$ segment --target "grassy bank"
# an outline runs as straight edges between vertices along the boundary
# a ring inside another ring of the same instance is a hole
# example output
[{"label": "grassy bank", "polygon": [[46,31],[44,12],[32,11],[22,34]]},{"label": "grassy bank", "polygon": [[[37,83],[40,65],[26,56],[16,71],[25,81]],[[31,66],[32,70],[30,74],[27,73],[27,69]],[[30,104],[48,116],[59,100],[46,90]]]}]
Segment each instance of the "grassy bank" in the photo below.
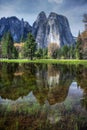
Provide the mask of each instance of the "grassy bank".
[{"label": "grassy bank", "polygon": [[21,59],[0,59],[0,62],[15,63],[52,63],[57,64],[55,63],[60,64],[80,64],[85,65],[83,64],[87,65],[87,60],[70,60],[66,59],[68,60],[63,59],[65,60],[53,59],[39,59],[35,60]]}]

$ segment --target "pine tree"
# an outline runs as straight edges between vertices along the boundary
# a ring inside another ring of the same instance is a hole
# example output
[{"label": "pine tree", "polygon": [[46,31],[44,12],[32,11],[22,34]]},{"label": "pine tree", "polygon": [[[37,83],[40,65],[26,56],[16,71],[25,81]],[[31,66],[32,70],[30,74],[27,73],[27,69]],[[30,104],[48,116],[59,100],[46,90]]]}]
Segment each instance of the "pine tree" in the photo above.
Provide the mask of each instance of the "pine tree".
[{"label": "pine tree", "polygon": [[32,61],[34,56],[35,56],[35,52],[37,47],[37,45],[34,38],[30,32],[27,37],[27,39],[24,45],[23,50],[23,56],[26,58],[30,58]]},{"label": "pine tree", "polygon": [[75,57],[75,49],[74,45],[71,45],[69,48],[69,57],[70,59],[74,59]]},{"label": "pine tree", "polygon": [[13,59],[17,59],[18,57],[18,52],[16,48],[16,47],[13,48],[12,57]]},{"label": "pine tree", "polygon": [[36,57],[39,58],[43,58],[43,49],[42,48],[38,48],[38,50],[36,52]]},{"label": "pine tree", "polygon": [[[6,33],[5,33],[2,39],[1,45],[2,51],[2,57],[5,58],[12,59],[13,58],[17,58],[17,51],[15,47],[14,46],[13,38],[12,37],[10,33],[8,32]],[[15,50],[15,51],[14,52],[14,50]]]},{"label": "pine tree", "polygon": [[65,59],[69,58],[69,47],[66,45],[64,45],[61,49],[61,53],[62,55]]},{"label": "pine tree", "polygon": [[48,48],[44,48],[43,51],[43,58],[48,58]]},{"label": "pine tree", "polygon": [[82,43],[83,45],[82,39],[80,33],[79,33],[77,42],[76,43],[75,53],[76,55],[76,59],[82,59]]}]

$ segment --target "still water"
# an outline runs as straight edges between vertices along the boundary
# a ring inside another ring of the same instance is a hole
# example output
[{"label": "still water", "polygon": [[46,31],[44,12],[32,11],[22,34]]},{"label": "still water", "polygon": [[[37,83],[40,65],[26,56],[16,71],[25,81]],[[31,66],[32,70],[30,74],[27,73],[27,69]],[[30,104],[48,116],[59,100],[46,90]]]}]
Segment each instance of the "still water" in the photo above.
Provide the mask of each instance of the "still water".
[{"label": "still water", "polygon": [[0,130],[87,130],[87,68],[86,68],[82,66],[81,65],[77,66],[50,64],[26,64],[0,63]]}]

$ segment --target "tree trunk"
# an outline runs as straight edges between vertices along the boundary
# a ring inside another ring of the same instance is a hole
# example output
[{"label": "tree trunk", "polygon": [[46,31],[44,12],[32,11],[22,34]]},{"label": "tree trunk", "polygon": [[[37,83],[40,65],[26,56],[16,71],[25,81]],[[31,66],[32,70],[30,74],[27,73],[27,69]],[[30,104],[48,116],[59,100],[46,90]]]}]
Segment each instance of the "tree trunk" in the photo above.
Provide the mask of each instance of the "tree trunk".
[{"label": "tree trunk", "polygon": [[33,57],[31,55],[30,59],[33,60]]},{"label": "tree trunk", "polygon": [[31,55],[30,59],[33,60],[32,51],[31,49]]}]

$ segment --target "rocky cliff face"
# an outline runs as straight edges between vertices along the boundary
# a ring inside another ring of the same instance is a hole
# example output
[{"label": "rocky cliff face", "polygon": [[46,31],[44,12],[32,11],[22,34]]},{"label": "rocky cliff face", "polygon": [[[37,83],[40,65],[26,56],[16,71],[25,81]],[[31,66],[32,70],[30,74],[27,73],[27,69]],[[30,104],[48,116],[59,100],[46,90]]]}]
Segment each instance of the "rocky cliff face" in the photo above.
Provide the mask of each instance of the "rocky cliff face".
[{"label": "rocky cliff face", "polygon": [[6,18],[1,18],[0,21],[0,39],[4,34],[5,32],[10,31],[12,35],[14,42],[20,42],[23,38],[25,39],[26,38],[28,33],[31,32],[33,33],[31,34],[33,34],[35,38],[39,48],[44,48],[48,46],[48,44],[53,43],[55,43],[60,47],[67,44],[68,45],[73,44],[75,42],[70,30],[69,24],[67,18],[65,16],[59,15],[55,13],[51,12],[47,19],[45,12],[41,12],[38,16],[32,27],[27,23],[29,22],[25,22],[22,18],[21,22],[18,18],[14,17]]},{"label": "rocky cliff face", "polygon": [[65,16],[59,15],[55,13],[51,12],[53,13],[50,13],[49,17],[47,19],[45,13],[43,12],[41,12],[38,16],[36,21],[34,23],[32,28],[32,32],[35,37],[37,44],[38,42],[38,47],[42,47],[40,48],[46,47],[49,45],[47,44],[54,43],[58,43],[56,44],[60,47],[67,44],[69,45],[74,43],[75,42],[70,30],[69,24],[67,18]]},{"label": "rocky cliff face", "polygon": [[36,40],[36,42],[38,45],[38,47],[43,48],[45,47],[45,42],[46,28],[47,20],[46,16],[44,12],[41,12],[38,16],[36,21],[34,23],[32,29],[32,33],[34,36]]},{"label": "rocky cliff face", "polygon": [[32,28],[28,23],[29,22],[25,22],[22,18],[21,22],[18,18],[14,17],[9,17],[11,18],[1,18],[0,23],[0,38],[5,34],[3,33],[9,32],[7,31],[11,32],[11,34],[13,38],[14,41],[17,42],[21,42],[19,41],[23,38],[26,38],[27,37],[27,33],[31,32]]}]

